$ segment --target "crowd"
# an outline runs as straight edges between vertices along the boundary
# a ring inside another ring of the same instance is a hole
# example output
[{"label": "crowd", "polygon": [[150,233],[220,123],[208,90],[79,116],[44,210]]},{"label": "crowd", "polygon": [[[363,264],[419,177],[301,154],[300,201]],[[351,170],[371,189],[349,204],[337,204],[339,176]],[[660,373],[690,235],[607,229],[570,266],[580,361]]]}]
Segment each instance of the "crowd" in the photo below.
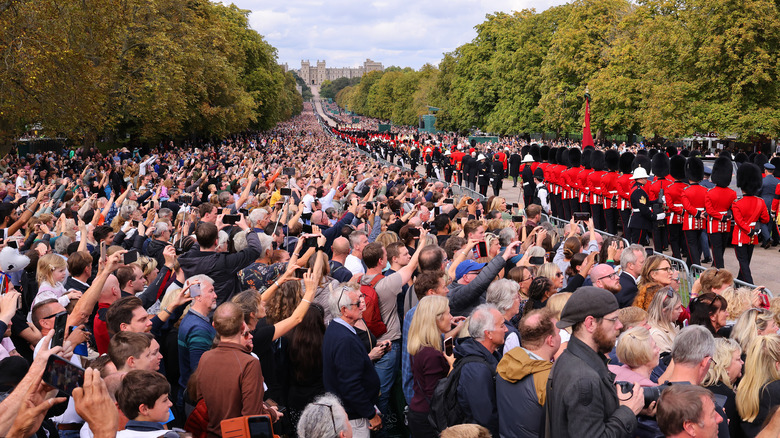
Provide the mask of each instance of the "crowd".
[{"label": "crowd", "polygon": [[[680,291],[680,277],[665,256],[648,254],[640,238],[631,244],[595,232],[621,220],[621,210],[597,209],[564,194],[571,187],[554,179],[559,154],[573,157],[580,149],[530,149],[519,183],[537,182],[522,206],[495,195],[482,200],[452,194],[443,182],[431,183],[417,173],[378,163],[369,155],[397,150],[377,132],[322,129],[309,105],[302,115],[268,132],[184,147],[166,144],[152,150],[76,150],[68,154],[10,155],[0,162],[3,294],[0,298],[0,436],[222,436],[227,418],[267,415],[276,434],[301,437],[438,436],[564,437],[569,436],[779,436],[780,420],[774,409],[780,396],[780,300],[769,299],[760,289],[734,288],[732,273],[719,267],[707,269],[693,285],[692,298]],[[464,170],[445,158],[474,145],[458,144],[442,152],[433,138],[411,138],[402,154],[413,164],[415,156],[451,179]],[[591,216],[559,228],[542,221],[542,212],[580,212],[585,204]],[[496,170],[513,175],[511,150],[491,155]],[[413,155],[409,142],[420,140],[432,148]],[[644,167],[628,170],[641,185]],[[587,147],[582,156],[600,153]]]}]

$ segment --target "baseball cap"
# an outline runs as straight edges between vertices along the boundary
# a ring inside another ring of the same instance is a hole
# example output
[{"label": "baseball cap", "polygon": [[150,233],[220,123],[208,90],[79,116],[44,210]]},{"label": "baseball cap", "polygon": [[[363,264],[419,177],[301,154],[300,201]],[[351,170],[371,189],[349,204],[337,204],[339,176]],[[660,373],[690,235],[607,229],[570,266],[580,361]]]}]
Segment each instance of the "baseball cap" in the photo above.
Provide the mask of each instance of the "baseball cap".
[{"label": "baseball cap", "polygon": [[593,286],[584,286],[575,290],[565,305],[562,311],[560,320],[556,323],[556,327],[560,329],[564,329],[583,321],[589,316],[600,318],[619,309],[619,306],[614,294],[604,289]]},{"label": "baseball cap", "polygon": [[466,260],[461,262],[456,269],[456,274],[455,279],[456,281],[463,277],[466,274],[473,271],[478,271],[482,269],[487,263],[479,263],[472,260]]}]

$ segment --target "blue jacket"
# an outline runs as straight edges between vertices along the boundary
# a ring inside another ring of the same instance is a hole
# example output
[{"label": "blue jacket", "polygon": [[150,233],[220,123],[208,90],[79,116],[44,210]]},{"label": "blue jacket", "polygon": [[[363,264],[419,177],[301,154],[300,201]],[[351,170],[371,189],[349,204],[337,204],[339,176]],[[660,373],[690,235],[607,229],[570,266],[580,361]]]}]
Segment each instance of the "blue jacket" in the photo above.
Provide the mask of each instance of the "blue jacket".
[{"label": "blue jacket", "polygon": [[449,285],[448,297],[450,301],[450,311],[453,316],[468,316],[474,308],[486,302],[485,295],[488,287],[498,274],[504,267],[506,263],[502,256],[497,256],[491,260],[469,284],[465,285],[455,282]]},{"label": "blue jacket", "polygon": [[322,351],[323,357],[323,382],[325,389],[339,397],[350,419],[371,418],[375,416],[374,404],[377,402],[380,390],[379,378],[365,348],[358,335],[334,319],[328,326],[324,335]]},{"label": "blue jacket", "polygon": [[495,374],[499,359],[494,353],[490,353],[485,347],[472,338],[467,338],[457,345],[454,352],[456,359],[473,355],[480,356],[489,364],[490,368],[479,362],[470,363],[463,366],[460,377],[457,390],[458,401],[466,416],[465,422],[479,424],[489,429],[493,436],[499,436],[499,427],[495,385]]},{"label": "blue jacket", "polygon": [[179,366],[180,374],[179,383],[182,389],[187,388],[187,384],[190,377],[197,367],[201,356],[211,348],[216,331],[209,321],[202,316],[191,310],[183,319],[179,327],[177,345],[178,343]]}]

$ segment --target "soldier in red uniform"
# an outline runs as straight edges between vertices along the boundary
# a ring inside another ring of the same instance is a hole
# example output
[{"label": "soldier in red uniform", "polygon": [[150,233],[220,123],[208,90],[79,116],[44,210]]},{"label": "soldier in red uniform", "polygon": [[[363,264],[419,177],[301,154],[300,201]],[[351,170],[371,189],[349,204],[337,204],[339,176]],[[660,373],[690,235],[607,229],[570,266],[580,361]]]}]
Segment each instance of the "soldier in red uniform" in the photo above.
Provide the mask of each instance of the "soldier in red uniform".
[{"label": "soldier in red uniform", "polygon": [[617,206],[620,216],[620,222],[624,237],[628,236],[628,230],[627,226],[631,213],[630,195],[632,190],[632,165],[635,158],[634,154],[630,152],[625,152],[620,155],[619,167],[621,174],[617,180],[617,188],[619,197]]},{"label": "soldier in red uniform", "polygon": [[[671,183],[666,177],[669,175],[670,168],[669,159],[665,152],[656,152],[651,159],[651,166],[655,179],[646,188],[650,202],[655,205],[656,210],[660,206],[665,206],[665,191]],[[654,251],[662,253],[668,244],[666,225],[666,220],[664,216],[664,219],[653,221],[653,235]]]},{"label": "soldier in red uniform", "polygon": [[617,234],[618,202],[618,174],[617,172],[619,167],[620,155],[616,149],[607,149],[605,152],[605,161],[607,169],[602,178],[601,183],[603,198],[603,205],[605,220],[605,228],[608,233],[615,235]]},{"label": "soldier in red uniform", "polygon": [[591,164],[592,172],[588,175],[587,182],[590,192],[589,200],[590,208],[595,228],[599,230],[605,231],[603,207],[603,195],[601,181],[605,173],[605,159],[604,152],[600,150],[594,150],[591,155]]},{"label": "soldier in red uniform", "polygon": [[769,223],[769,216],[762,198],[756,196],[761,188],[762,181],[760,169],[755,164],[746,162],[740,165],[737,171],[737,184],[743,192],[743,197],[732,204],[732,209],[734,224],[734,230],[732,236],[732,243],[735,247],[735,252],[740,268],[737,278],[748,283],[753,283],[750,267],[754,245],[758,243],[758,235],[760,231],[760,223]]},{"label": "soldier in red uniform", "polygon": [[555,158],[556,164],[552,166],[555,173],[557,193],[555,196],[555,202],[557,206],[558,217],[564,217],[565,213],[563,197],[563,193],[566,188],[563,182],[563,172],[567,170],[566,149],[562,147],[551,149],[551,155],[554,150],[555,152]]},{"label": "soldier in red uniform", "polygon": [[583,151],[581,160],[582,164],[582,169],[577,176],[577,186],[579,194],[579,200],[578,198],[579,205],[577,211],[590,213],[590,206],[589,202],[590,190],[588,183],[588,177],[592,171],[590,161],[594,148],[590,147],[586,147]]},{"label": "soldier in red uniform", "polygon": [[713,266],[720,269],[724,268],[724,261],[723,257],[728,240],[733,216],[731,209],[733,203],[736,199],[736,192],[729,187],[732,180],[733,165],[729,157],[721,156],[713,164],[711,180],[716,186],[708,190],[705,196],[705,210],[707,214],[707,231],[710,243],[712,247]]},{"label": "soldier in red uniform", "polygon": [[452,163],[454,167],[454,173],[458,184],[464,185],[462,171],[462,161],[465,154],[462,150],[462,146],[458,146],[456,150],[451,154],[450,158]]},{"label": "soldier in red uniform", "polygon": [[675,180],[665,191],[667,214],[668,239],[672,252],[672,257],[682,259],[683,237],[683,209],[682,196],[683,192],[688,186],[685,180],[685,170],[686,158],[680,155],[675,155],[670,158],[670,174]]},{"label": "soldier in red uniform", "polygon": [[571,220],[572,213],[578,211],[577,177],[580,171],[581,156],[581,152],[577,147],[567,148],[565,152],[568,156],[568,168],[562,172],[562,184],[564,187],[564,217],[567,221]]},{"label": "soldier in red uniform", "polygon": [[704,199],[707,191],[707,189],[699,184],[703,178],[704,170],[703,162],[696,156],[687,158],[685,169],[686,177],[690,185],[683,191],[682,198],[682,203],[684,212],[683,225],[683,230],[687,244],[688,253],[687,262],[688,266],[695,264],[700,265],[701,247],[701,232],[704,228],[706,216]]}]

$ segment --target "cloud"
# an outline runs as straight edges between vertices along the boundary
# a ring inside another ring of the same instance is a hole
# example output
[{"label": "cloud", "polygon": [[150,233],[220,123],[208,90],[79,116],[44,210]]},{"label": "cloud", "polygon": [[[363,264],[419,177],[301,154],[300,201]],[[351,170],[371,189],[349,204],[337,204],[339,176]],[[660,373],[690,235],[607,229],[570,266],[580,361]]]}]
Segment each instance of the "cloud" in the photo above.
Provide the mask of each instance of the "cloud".
[{"label": "cloud", "polygon": [[474,27],[485,20],[485,15],[498,11],[506,12],[534,7],[540,11],[566,2],[562,0],[368,0],[288,0],[283,2],[263,0],[234,0],[235,6],[252,11],[249,18],[250,26],[264,36],[269,43],[278,49],[279,63],[286,63],[292,68],[299,68],[301,60],[326,60],[330,67],[352,67],[361,65],[367,57],[381,62],[386,66],[394,65],[418,69],[426,63],[438,65],[444,53],[472,40],[476,35]]}]

